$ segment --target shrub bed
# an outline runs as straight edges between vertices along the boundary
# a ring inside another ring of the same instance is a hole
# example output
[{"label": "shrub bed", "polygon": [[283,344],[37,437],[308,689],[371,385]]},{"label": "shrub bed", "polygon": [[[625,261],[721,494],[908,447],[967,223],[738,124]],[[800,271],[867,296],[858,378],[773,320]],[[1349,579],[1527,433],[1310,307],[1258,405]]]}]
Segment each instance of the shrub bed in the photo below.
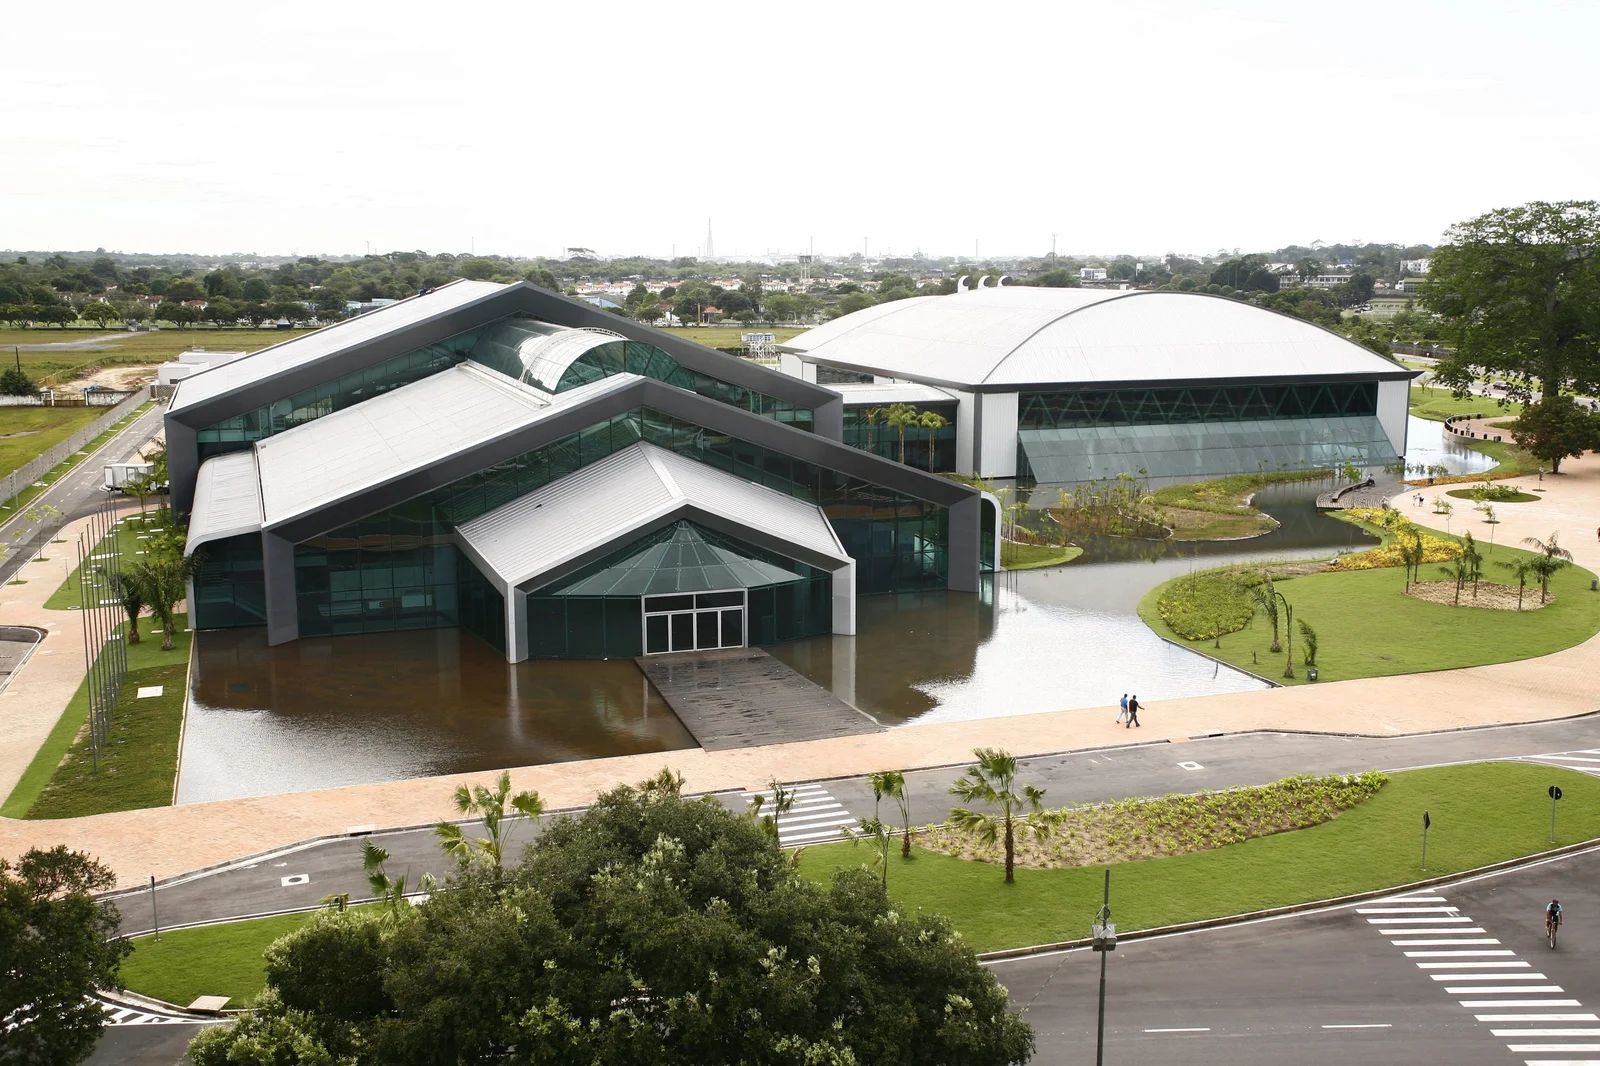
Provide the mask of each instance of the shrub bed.
[{"label": "shrub bed", "polygon": [[[1075,867],[1156,858],[1209,850],[1281,832],[1306,828],[1326,822],[1375,795],[1389,779],[1380,772],[1357,774],[1295,775],[1267,785],[1216,792],[1131,799],[1052,812],[1058,823],[1052,836],[1042,840],[1017,843],[1017,865],[1040,869]],[[927,849],[960,858],[986,862],[1001,862],[1001,843],[981,846],[966,834],[947,826],[931,828],[919,842]]]},{"label": "shrub bed", "polygon": [[1195,574],[1168,587],[1157,605],[1162,618],[1173,631],[1188,640],[1206,639],[1243,629],[1253,619],[1255,608],[1248,589],[1261,580],[1260,575],[1239,573]]}]

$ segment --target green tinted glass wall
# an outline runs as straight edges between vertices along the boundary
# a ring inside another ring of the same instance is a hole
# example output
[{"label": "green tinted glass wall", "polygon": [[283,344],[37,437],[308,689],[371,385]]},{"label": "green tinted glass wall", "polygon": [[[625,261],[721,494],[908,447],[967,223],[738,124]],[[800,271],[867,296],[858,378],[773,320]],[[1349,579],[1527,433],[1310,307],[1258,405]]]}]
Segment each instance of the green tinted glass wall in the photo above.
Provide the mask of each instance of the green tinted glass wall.
[{"label": "green tinted glass wall", "polygon": [[[909,426],[904,429],[904,463],[933,472],[955,470],[957,404],[919,405],[918,411],[930,411],[943,417],[947,424],[937,429]],[[879,408],[859,407],[845,407],[843,414],[843,443],[895,461],[901,461],[901,430],[886,423]],[[929,460],[930,446],[932,450],[932,465]]]},{"label": "green tinted glass wall", "polygon": [[191,625],[198,630],[264,625],[266,621],[262,543],[259,533],[249,533],[206,543],[197,552],[199,563],[193,578],[194,597],[189,606]]},{"label": "green tinted glass wall", "polygon": [[1376,381],[1103,390],[1081,389],[1024,392],[1019,395],[1018,429],[1054,429],[1108,425],[1145,425],[1359,416],[1376,415],[1377,385]]},{"label": "green tinted glass wall", "polygon": [[814,430],[813,410],[744,387],[735,385],[685,368],[664,351],[646,343],[621,340],[591,349],[575,360],[562,377],[556,388],[557,393],[613,375],[625,372],[655,379],[741,409],[809,431]]},{"label": "green tinted glass wall", "polygon": [[201,461],[218,454],[241,450],[253,442],[309,422],[445,370],[465,360],[477,337],[476,329],[393,358],[365,370],[354,372],[197,431],[196,437]]},{"label": "green tinted glass wall", "polygon": [[426,527],[400,508],[372,516],[337,533],[295,547],[295,578],[300,636],[376,632],[461,625],[460,599],[461,567],[465,564],[448,535],[432,536],[417,531]]}]

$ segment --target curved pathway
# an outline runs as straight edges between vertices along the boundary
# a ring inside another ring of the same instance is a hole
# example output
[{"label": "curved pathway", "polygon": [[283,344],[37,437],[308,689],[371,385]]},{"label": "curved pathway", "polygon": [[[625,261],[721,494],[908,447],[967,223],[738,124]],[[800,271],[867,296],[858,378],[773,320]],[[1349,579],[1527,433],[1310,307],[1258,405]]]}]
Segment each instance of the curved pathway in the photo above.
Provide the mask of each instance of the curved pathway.
[{"label": "curved pathway", "polygon": [[[1466,669],[1175,700],[1150,706],[1139,739],[1148,742],[1257,730],[1285,730],[1386,736],[1589,714],[1599,706],[1593,679],[1600,676],[1599,638],[1543,658]],[[318,837],[344,835],[354,826],[396,827],[426,824],[451,815],[449,796],[459,782],[485,780],[486,774],[450,776],[118,813],[52,822],[0,821],[0,854],[63,843],[91,852],[113,867],[123,885],[145,883]],[[1024,756],[1116,746],[1131,739],[1107,707],[898,728],[886,733],[718,752],[691,750],[512,769],[515,788],[537,788],[550,808],[580,807],[611,786],[652,776],[664,763],[684,774],[690,792],[758,789],[771,779],[814,782],[891,768],[911,769],[962,764],[976,746],[997,746]],[[1545,477],[1541,502],[1500,507],[1496,540],[1502,544],[1557,532],[1582,566],[1600,572],[1600,456],[1569,461],[1561,477]],[[1421,524],[1435,526],[1439,519],[1400,496],[1395,503]],[[1463,509],[1450,527],[1484,532],[1480,515]],[[0,743],[0,757],[16,735],[7,728]],[[19,620],[0,602],[0,622]],[[1599,720],[1593,742],[1570,747],[1600,747]],[[41,663],[37,654],[19,680]],[[0,724],[9,717],[0,696]]]}]

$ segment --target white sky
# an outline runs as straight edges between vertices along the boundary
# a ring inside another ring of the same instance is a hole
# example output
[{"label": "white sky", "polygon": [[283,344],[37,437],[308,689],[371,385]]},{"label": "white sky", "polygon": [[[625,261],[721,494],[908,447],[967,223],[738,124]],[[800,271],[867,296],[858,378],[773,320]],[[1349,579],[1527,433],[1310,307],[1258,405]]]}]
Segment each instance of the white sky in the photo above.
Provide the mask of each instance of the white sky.
[{"label": "white sky", "polygon": [[717,254],[804,250],[885,253],[1024,254],[1084,252],[1157,253],[1356,239],[1434,243],[1449,222],[1513,202],[1600,197],[1600,3],[1401,0],[1386,4],[1150,2],[766,3],[347,2],[248,4],[165,2],[148,13],[102,0],[73,5],[9,4],[0,113],[0,247],[315,254],[415,248],[534,255],[582,244],[608,254],[697,254],[711,216]]}]

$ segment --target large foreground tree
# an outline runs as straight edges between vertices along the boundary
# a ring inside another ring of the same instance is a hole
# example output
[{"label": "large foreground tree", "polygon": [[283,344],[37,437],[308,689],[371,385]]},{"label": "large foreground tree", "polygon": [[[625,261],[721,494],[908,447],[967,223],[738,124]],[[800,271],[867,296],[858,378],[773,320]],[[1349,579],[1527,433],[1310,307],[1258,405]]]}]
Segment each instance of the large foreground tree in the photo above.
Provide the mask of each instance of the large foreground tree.
[{"label": "large foreground tree", "polygon": [[59,846],[51,851],[30,850],[13,865],[0,858],[0,1063],[72,1064],[84,1061],[93,1050],[106,1021],[102,1007],[86,997],[97,988],[117,987],[119,966],[131,946],[118,937],[118,914],[112,905],[95,901],[90,893],[114,886],[111,870],[87,857]]},{"label": "large foreground tree", "polygon": [[1006,995],[944,919],[898,912],[876,877],[863,869],[840,872],[827,887],[807,880],[752,819],[731,813],[712,800],[686,800],[659,780],[646,787],[616,789],[582,815],[552,822],[503,875],[485,863],[467,863],[423,904],[398,911],[389,922],[364,910],[328,911],[268,951],[268,988],[254,1014],[231,1027],[208,1030],[190,1048],[197,1066],[250,1063],[440,1066],[475,1063],[713,1066],[738,1063],[804,1066],[1002,1065],[1026,1061],[1034,1048],[1030,1027],[1007,1009]]},{"label": "large foreground tree", "polygon": [[1427,307],[1442,316],[1455,354],[1440,364],[1435,377],[1460,390],[1485,373],[1509,381],[1515,399],[1527,400],[1536,394],[1548,401],[1565,390],[1590,391],[1600,384],[1600,204],[1592,200],[1551,203],[1539,202],[1496,210],[1450,227],[1443,246],[1435,252],[1422,299]]}]

